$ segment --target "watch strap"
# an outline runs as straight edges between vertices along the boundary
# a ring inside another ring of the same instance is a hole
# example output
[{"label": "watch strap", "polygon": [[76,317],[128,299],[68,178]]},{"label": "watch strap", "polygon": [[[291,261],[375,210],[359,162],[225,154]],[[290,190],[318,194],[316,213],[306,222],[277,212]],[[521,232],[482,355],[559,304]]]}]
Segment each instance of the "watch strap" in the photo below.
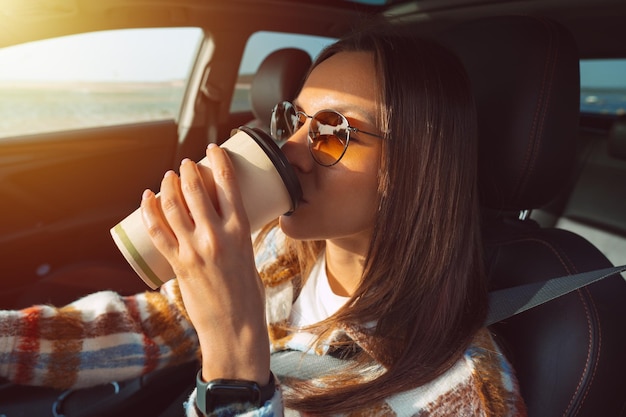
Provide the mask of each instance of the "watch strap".
[{"label": "watch strap", "polygon": [[264,386],[260,386],[253,381],[226,379],[218,379],[206,382],[202,378],[202,370],[200,369],[197,374],[196,379],[196,406],[200,412],[206,415],[211,413],[217,408],[232,404],[242,404],[249,403],[256,408],[262,406],[265,402],[273,397],[276,387],[274,374],[270,372],[269,382]]}]

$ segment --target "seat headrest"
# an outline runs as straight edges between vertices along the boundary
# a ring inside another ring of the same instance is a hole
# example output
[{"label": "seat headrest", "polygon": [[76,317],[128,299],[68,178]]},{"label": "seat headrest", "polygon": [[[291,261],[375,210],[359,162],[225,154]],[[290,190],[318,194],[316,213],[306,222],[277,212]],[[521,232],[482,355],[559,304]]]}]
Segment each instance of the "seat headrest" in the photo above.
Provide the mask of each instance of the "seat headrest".
[{"label": "seat headrest", "polygon": [[264,59],[254,76],[251,86],[250,97],[253,114],[262,125],[269,126],[271,111],[276,104],[285,100],[293,100],[296,96],[312,63],[311,57],[304,50],[293,48],[285,48],[273,52]]},{"label": "seat headrest", "polygon": [[609,136],[608,149],[609,155],[615,158],[622,159],[626,160],[626,115],[622,115],[617,118],[614,122],[611,129]]},{"label": "seat headrest", "polygon": [[483,18],[456,26],[445,34],[441,41],[459,56],[468,71],[477,104],[479,140],[479,185],[482,205],[499,210],[523,210],[541,207],[553,199],[569,177],[575,161],[575,140],[577,132],[579,109],[579,59],[574,39],[565,28],[553,21],[527,16],[507,16]]}]

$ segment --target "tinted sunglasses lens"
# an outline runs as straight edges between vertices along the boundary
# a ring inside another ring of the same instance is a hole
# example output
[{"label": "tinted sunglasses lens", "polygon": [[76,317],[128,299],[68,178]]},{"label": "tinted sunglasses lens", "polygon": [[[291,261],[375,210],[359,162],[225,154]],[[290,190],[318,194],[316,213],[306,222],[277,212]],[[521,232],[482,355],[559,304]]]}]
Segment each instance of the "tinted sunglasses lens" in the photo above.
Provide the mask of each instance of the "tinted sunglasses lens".
[{"label": "tinted sunglasses lens", "polygon": [[330,111],[320,111],[311,120],[309,136],[309,144],[313,157],[319,164],[327,166],[335,164],[343,155],[346,149],[348,140],[348,122],[344,116],[336,112]]},{"label": "tinted sunglasses lens", "polygon": [[278,142],[286,141],[297,129],[298,121],[297,113],[295,108],[290,102],[283,102],[276,105],[272,111],[272,114],[270,124],[270,134]]}]

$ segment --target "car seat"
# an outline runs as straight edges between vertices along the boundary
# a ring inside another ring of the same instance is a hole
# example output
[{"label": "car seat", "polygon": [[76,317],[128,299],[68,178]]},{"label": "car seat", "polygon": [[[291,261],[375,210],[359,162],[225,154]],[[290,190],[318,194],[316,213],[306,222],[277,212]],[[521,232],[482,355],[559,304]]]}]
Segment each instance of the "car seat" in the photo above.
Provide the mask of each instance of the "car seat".
[{"label": "car seat", "polygon": [[300,89],[312,62],[310,55],[303,50],[295,48],[284,48],[272,52],[263,60],[253,78],[250,90],[250,102],[255,119],[246,124],[251,127],[257,127],[269,133],[271,111],[276,104],[285,100],[293,100],[296,96]]},{"label": "car seat", "polygon": [[[525,16],[507,16],[482,19],[462,24],[447,31],[441,38],[462,60],[468,71],[478,108],[479,142],[479,186],[484,215],[484,233],[487,271],[491,289],[500,289],[560,276],[612,266],[606,257],[585,239],[571,232],[554,228],[542,228],[527,217],[528,211],[547,204],[566,183],[575,161],[575,142],[579,113],[579,62],[576,46],[572,37],[561,25],[549,20]],[[617,416],[624,413],[626,394],[626,282],[618,275],[569,294],[496,324],[491,328],[516,370],[530,417],[580,416]]]}]

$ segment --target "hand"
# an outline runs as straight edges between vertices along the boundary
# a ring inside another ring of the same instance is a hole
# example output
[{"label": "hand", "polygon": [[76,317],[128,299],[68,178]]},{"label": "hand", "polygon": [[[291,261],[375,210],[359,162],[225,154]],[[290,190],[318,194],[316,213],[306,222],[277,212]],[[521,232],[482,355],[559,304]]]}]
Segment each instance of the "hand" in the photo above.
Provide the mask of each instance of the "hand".
[{"label": "hand", "polygon": [[162,179],[160,197],[156,198],[153,192],[145,190],[141,204],[142,216],[154,244],[170,263],[177,277],[186,309],[199,336],[203,359],[203,378],[207,381],[218,378],[254,380],[261,385],[267,384],[269,377],[269,342],[265,320],[264,289],[255,266],[249,226],[232,164],[226,152],[214,144],[207,148],[208,167],[199,166],[190,160],[183,160],[180,169],[180,178],[170,170]]}]

